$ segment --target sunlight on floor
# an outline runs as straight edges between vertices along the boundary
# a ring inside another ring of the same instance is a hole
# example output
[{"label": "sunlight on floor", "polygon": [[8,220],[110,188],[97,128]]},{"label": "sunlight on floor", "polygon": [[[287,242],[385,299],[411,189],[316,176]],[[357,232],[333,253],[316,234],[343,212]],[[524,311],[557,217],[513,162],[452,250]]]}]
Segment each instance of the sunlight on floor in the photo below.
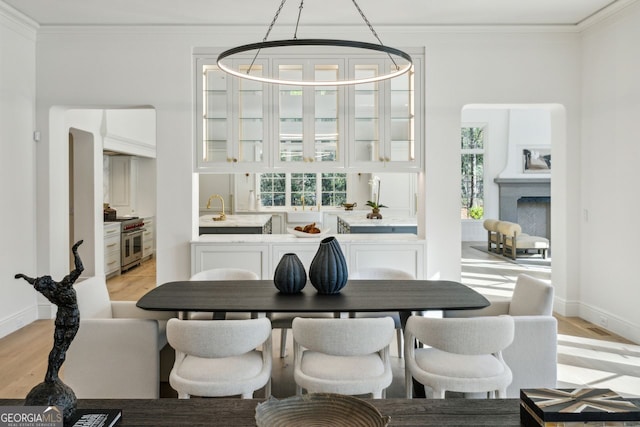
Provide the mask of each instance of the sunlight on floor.
[{"label": "sunlight on floor", "polygon": [[[609,388],[625,396],[640,396],[640,346],[631,344],[559,334],[558,339],[558,387],[586,387]],[[486,295],[510,297],[517,277],[521,272],[550,281],[551,268],[544,266],[515,264],[506,260],[501,260],[499,256],[473,249],[470,244],[464,243],[462,250],[462,282]]]}]

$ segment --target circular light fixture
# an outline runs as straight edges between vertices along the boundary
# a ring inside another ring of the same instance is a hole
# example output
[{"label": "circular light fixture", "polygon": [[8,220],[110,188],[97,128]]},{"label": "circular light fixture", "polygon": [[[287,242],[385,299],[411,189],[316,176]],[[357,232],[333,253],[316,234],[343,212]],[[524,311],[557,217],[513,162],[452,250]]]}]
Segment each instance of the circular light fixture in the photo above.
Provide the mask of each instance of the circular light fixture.
[{"label": "circular light fixture", "polygon": [[[229,49],[221,53],[217,58],[218,67],[229,74],[242,78],[272,84],[303,86],[341,86],[375,82],[397,77],[409,71],[413,64],[411,56],[402,50],[378,44],[357,41],[334,39],[292,39],[290,40],[278,40],[247,44]],[[393,56],[400,57],[407,61],[403,66],[396,65],[396,70],[388,73],[366,78],[354,79],[319,81],[290,80],[266,77],[250,74],[250,70],[246,72],[237,71],[223,61],[233,55],[254,51],[262,51],[270,48],[289,47],[298,47],[300,46],[323,46],[360,49],[385,53],[393,60]]]}]

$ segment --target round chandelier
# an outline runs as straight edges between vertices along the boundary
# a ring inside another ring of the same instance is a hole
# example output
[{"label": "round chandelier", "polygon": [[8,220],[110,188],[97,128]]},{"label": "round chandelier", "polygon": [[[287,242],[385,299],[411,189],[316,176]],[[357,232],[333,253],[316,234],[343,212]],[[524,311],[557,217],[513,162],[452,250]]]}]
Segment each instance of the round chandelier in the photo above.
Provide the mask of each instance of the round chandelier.
[{"label": "round chandelier", "polygon": [[[293,38],[288,40],[279,40],[267,41],[269,35],[278,18],[286,0],[282,0],[275,14],[262,42],[248,44],[235,47],[222,52],[217,58],[217,64],[220,69],[229,74],[242,78],[270,84],[305,86],[341,86],[375,82],[381,81],[397,77],[409,71],[414,63],[409,54],[401,50],[384,45],[355,0],[352,1],[357,10],[379,44],[358,41],[337,39],[298,39],[297,34],[304,1],[301,0]],[[302,46],[314,46],[357,49],[369,52],[375,52],[385,54],[393,64],[392,69],[387,73],[365,78],[348,78],[337,80],[291,80],[251,74],[252,67],[261,52],[271,49],[291,47],[299,47]],[[230,60],[234,55],[256,51],[250,65],[246,71],[235,70],[230,64]],[[404,60],[400,66],[398,59]]]}]

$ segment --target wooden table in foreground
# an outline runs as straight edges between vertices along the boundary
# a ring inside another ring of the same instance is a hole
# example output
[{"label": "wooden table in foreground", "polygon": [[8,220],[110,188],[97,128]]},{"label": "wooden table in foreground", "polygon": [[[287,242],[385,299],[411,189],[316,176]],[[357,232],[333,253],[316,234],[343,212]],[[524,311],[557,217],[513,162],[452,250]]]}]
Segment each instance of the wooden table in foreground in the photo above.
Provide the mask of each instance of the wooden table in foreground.
[{"label": "wooden table in foreground", "polygon": [[404,312],[436,310],[478,309],[489,305],[488,300],[476,291],[458,282],[438,280],[350,280],[338,295],[320,295],[308,282],[302,293],[290,295],[279,293],[272,280],[245,280],[241,281],[181,281],[165,283],[151,290],[136,303],[141,309],[186,312],[192,311],[205,312],[251,312],[258,313],[281,312],[374,312],[393,311]]},{"label": "wooden table in foreground", "polygon": [[[171,399],[148,400],[144,399],[108,400],[96,400],[84,399],[78,401],[78,409],[122,409],[122,420],[119,426],[188,427],[214,427],[221,426],[228,427],[255,426],[255,407],[263,400],[226,399],[200,399],[187,400]],[[362,399],[372,404],[383,414],[392,417],[388,426],[465,426],[520,427],[519,399],[492,400],[468,399],[445,399],[441,400],[423,399]],[[0,406],[23,406],[23,401],[2,399]]]}]

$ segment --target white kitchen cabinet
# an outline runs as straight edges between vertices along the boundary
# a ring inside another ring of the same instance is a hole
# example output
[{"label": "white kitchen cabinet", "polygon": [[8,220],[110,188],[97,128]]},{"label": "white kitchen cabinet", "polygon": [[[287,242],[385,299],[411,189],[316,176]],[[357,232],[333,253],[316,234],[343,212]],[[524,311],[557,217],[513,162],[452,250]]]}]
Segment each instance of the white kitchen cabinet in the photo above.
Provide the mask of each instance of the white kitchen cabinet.
[{"label": "white kitchen cabinet", "polygon": [[138,173],[138,158],[131,156],[119,155],[109,156],[109,203],[111,208],[116,209],[118,216],[131,215],[137,213],[137,195]]},{"label": "white kitchen cabinet", "polygon": [[[414,57],[414,67],[408,72],[395,78],[378,82],[355,85],[349,88],[348,97],[349,112],[348,116],[350,135],[349,168],[374,172],[385,172],[415,170],[420,170],[422,166],[422,121],[420,113],[416,115],[414,111],[421,111],[422,64],[420,57]],[[396,66],[389,60],[367,60],[359,58],[349,61],[350,78],[369,78],[392,71]]]},{"label": "white kitchen cabinet", "polygon": [[[222,245],[196,245],[192,244],[192,274],[202,271],[215,268],[237,268],[249,270],[255,272],[260,278],[265,279],[269,278],[269,267],[270,263],[269,256],[269,249],[264,245],[242,244],[234,244],[230,241]],[[208,235],[211,236],[230,236],[228,235]]]},{"label": "white kitchen cabinet", "polygon": [[121,262],[121,224],[116,222],[104,223],[104,268],[105,276],[120,274]]},{"label": "white kitchen cabinet", "polygon": [[[289,234],[271,234],[269,235],[203,235],[191,243],[192,267],[192,274],[212,268],[231,267],[247,269],[255,272],[263,279],[271,279],[280,260],[285,253],[296,253],[308,272],[312,260],[317,252],[322,238],[297,238]],[[426,241],[410,234],[378,234],[374,235],[356,234],[336,235],[350,272],[365,268],[383,266],[404,270],[414,275],[418,279],[425,279],[426,266]]]},{"label": "white kitchen cabinet", "polygon": [[143,243],[142,253],[143,261],[152,258],[155,251],[155,219],[153,216],[143,217],[145,231],[143,232],[142,245]]},{"label": "white kitchen cabinet", "polygon": [[[198,68],[202,73],[197,80],[197,117],[201,118],[197,126],[196,167],[197,171],[232,171],[237,170],[248,171],[259,170],[264,167],[268,126],[265,116],[269,99],[269,93],[265,84],[250,80],[231,77],[215,65],[215,60],[200,58],[198,62]],[[251,60],[232,60],[234,68],[244,73],[249,72],[253,75],[262,75],[266,61],[258,60],[251,66]]]},{"label": "white kitchen cabinet", "polygon": [[[423,107],[423,52],[411,52],[414,62],[413,70],[396,78],[379,82],[345,86],[270,85],[229,76],[215,65],[216,54],[197,54],[196,61],[197,132],[195,172],[273,172],[274,168],[287,172],[325,172],[350,170],[360,172],[386,172],[419,171],[424,168],[423,155],[424,136],[422,115]],[[331,59],[301,55],[287,59],[264,53],[251,68],[252,74],[273,75],[290,80],[339,80],[385,74],[396,67],[390,59],[371,59],[366,55],[332,55]],[[233,67],[246,72],[253,57],[232,60]]]},{"label": "white kitchen cabinet", "polygon": [[[274,113],[274,126],[275,134],[272,141],[277,141],[277,147],[272,147],[272,151],[275,156],[273,163],[275,167],[288,169],[292,171],[299,171],[301,166],[307,171],[325,171],[344,168],[346,157],[344,151],[345,131],[344,122],[345,88],[336,86],[310,86],[276,85],[278,107]],[[342,80],[345,70],[343,59],[324,60],[316,59],[301,60],[273,60],[273,70],[281,79],[294,81],[313,80],[322,80],[327,81]]]},{"label": "white kitchen cabinet", "polygon": [[423,278],[425,270],[425,247],[424,243],[407,243],[403,244],[391,243],[382,245],[374,241],[369,242],[363,242],[351,243],[349,247],[349,254],[348,263],[350,270],[357,271],[366,268],[372,268],[384,266],[405,271],[412,274],[417,278]]}]

